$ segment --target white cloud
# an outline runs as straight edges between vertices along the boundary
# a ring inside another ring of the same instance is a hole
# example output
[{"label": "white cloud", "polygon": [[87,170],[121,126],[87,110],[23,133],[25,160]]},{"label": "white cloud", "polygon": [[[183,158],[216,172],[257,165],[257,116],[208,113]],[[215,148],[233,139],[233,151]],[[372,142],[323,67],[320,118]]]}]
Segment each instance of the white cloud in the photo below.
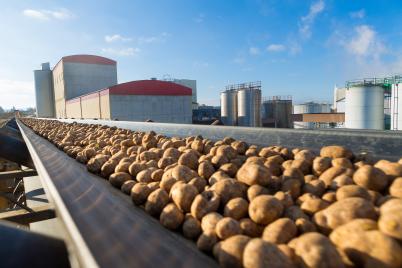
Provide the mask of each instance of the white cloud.
[{"label": "white cloud", "polygon": [[35,107],[35,101],[34,84],[33,82],[23,81],[4,79],[0,79],[0,106],[5,109],[9,109],[14,106],[18,109],[30,107]]},{"label": "white cloud", "polygon": [[375,30],[371,27],[367,25],[361,25],[356,27],[355,28],[355,36],[352,37],[351,40],[344,42],[343,43],[348,52],[354,55],[362,57],[367,57],[365,56],[377,58],[381,56],[381,54],[385,53],[386,51],[385,45],[379,39]]},{"label": "white cloud", "polygon": [[361,19],[365,17],[365,11],[366,10],[362,9],[354,12],[349,13],[350,17],[353,18]]},{"label": "white cloud", "polygon": [[135,48],[129,47],[131,48],[114,49],[116,48],[102,48],[102,53],[107,54],[118,56],[134,56],[138,55],[141,50],[139,48]]},{"label": "white cloud", "polygon": [[271,44],[269,45],[268,45],[266,49],[268,50],[266,51],[273,52],[281,52],[285,50],[287,48],[284,45],[280,44]]},{"label": "white cloud", "polygon": [[311,37],[312,33],[311,32],[311,27],[317,15],[321,13],[324,9],[325,8],[325,4],[323,0],[317,0],[319,1],[313,3],[310,7],[309,12],[306,16],[301,17],[301,20],[299,26],[299,33],[300,33],[302,37],[307,39]]},{"label": "white cloud", "polygon": [[249,50],[249,54],[252,55],[259,55],[260,53],[260,49],[257,47],[250,47]]},{"label": "white cloud", "polygon": [[146,36],[138,37],[137,40],[138,44],[147,44],[161,42],[165,42],[167,37],[171,36],[170,35],[169,33],[164,32],[156,36]]},{"label": "white cloud", "polygon": [[60,20],[65,20],[73,18],[74,16],[68,9],[64,8],[59,8],[61,9],[51,10],[44,10],[26,9],[22,12],[24,16],[34,19],[43,20],[49,20],[53,19]]},{"label": "white cloud", "polygon": [[107,35],[104,37],[105,41],[109,43],[121,41],[124,42],[131,41],[132,39],[133,38],[125,37],[124,37],[119,34],[115,34],[113,35]]}]

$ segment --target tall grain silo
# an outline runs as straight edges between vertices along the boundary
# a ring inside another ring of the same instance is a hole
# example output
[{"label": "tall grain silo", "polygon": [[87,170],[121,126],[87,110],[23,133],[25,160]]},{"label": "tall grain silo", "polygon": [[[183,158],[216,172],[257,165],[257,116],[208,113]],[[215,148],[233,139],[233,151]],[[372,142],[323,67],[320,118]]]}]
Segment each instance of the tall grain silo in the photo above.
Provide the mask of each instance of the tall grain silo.
[{"label": "tall grain silo", "polygon": [[249,87],[251,88],[245,88],[239,89],[237,94],[238,104],[238,126],[261,127],[261,91],[259,88],[255,88]]},{"label": "tall grain silo", "polygon": [[36,113],[37,117],[51,118],[55,117],[55,107],[53,89],[53,83],[52,72],[49,63],[43,63],[41,66],[41,70],[34,70],[35,89],[36,109]]},{"label": "tall grain silo", "polygon": [[364,82],[349,85],[346,91],[345,112],[345,127],[355,129],[373,129],[384,130],[384,89],[379,83],[371,83],[363,81]]},{"label": "tall grain silo", "polygon": [[402,76],[398,76],[394,77],[394,83],[392,84],[391,101],[391,130],[402,130]]},{"label": "tall grain silo", "polygon": [[237,91],[235,90],[227,90],[223,92],[222,92],[220,97],[221,99],[221,119],[224,125],[231,126],[236,126],[237,124],[238,105],[237,104]]}]

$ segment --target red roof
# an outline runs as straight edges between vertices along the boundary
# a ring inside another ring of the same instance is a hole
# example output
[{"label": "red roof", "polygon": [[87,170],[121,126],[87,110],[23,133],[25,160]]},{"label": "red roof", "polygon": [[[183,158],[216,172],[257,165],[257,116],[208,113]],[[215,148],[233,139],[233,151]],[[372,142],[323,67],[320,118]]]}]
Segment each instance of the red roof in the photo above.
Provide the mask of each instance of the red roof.
[{"label": "red roof", "polygon": [[109,88],[109,94],[114,95],[158,95],[181,96],[191,96],[192,92],[191,88],[177,84],[172,82],[156,80],[140,80],[136,81],[133,81],[116,85]]}]

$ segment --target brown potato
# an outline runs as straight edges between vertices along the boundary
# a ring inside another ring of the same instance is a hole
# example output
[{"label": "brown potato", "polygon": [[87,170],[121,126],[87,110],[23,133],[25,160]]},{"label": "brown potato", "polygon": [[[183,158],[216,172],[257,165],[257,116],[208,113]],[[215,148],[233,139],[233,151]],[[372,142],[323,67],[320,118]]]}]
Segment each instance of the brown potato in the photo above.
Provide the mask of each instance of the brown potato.
[{"label": "brown potato", "polygon": [[333,146],[328,146],[322,147],[320,151],[320,155],[321,157],[340,158],[346,158],[351,159],[353,155],[351,151],[342,146],[332,145]]},{"label": "brown potato", "polygon": [[239,197],[237,198],[231,199],[224,207],[224,216],[226,217],[230,217],[236,220],[239,220],[247,216],[248,212],[248,208],[249,204],[245,199]]},{"label": "brown potato", "polygon": [[398,198],[402,199],[402,177],[398,177],[400,178],[396,178],[391,185],[390,184],[389,191],[390,195],[395,197]]},{"label": "brown potato", "polygon": [[212,212],[207,214],[201,219],[201,227],[204,232],[208,230],[211,230],[215,232],[216,224],[224,217],[218,213],[214,212]]},{"label": "brown potato", "polygon": [[322,180],[325,184],[326,187],[329,187],[331,184],[332,180],[333,180],[338,176],[346,173],[347,171],[347,169],[342,167],[332,167],[328,169],[320,175],[319,180]]},{"label": "brown potato", "polygon": [[232,218],[228,217],[224,217],[218,221],[215,227],[215,231],[218,237],[222,240],[224,240],[234,235],[236,235],[241,234],[241,230],[239,222]]},{"label": "brown potato", "polygon": [[249,214],[251,219],[258,224],[266,225],[270,223],[279,218],[282,214],[284,209],[282,204],[279,200],[272,196],[268,195],[261,195],[256,197],[250,202],[249,209]]},{"label": "brown potato", "polygon": [[337,227],[350,221],[354,219],[362,218],[373,219],[377,219],[377,214],[373,205],[371,202],[359,197],[351,197],[335,202],[325,209],[318,212],[313,216],[313,220],[315,224],[319,227],[322,232],[326,234]]},{"label": "brown potato", "polygon": [[370,201],[371,200],[371,196],[370,195],[366,189],[357,185],[346,185],[344,186],[339,188],[336,192],[336,198],[338,201],[344,199],[352,197],[360,197]]},{"label": "brown potato", "polygon": [[236,158],[237,154],[237,152],[229,145],[222,145],[218,147],[216,153],[217,156],[224,156],[229,160]]},{"label": "brown potato", "polygon": [[244,155],[246,151],[248,146],[247,143],[246,143],[242,141],[235,141],[231,143],[231,147],[239,154]]},{"label": "brown potato", "polygon": [[218,170],[211,175],[209,179],[209,185],[213,185],[217,182],[226,179],[231,179],[228,174],[220,170]]},{"label": "brown potato", "polygon": [[275,193],[274,197],[278,199],[282,204],[285,209],[288,207],[293,206],[294,204],[292,197],[289,192],[288,192],[279,191]]},{"label": "brown potato", "polygon": [[248,163],[250,164],[244,164],[238,171],[236,177],[239,181],[244,183],[248,185],[252,185],[257,184],[262,186],[266,186],[268,185],[271,178],[271,174],[268,168],[265,167],[265,166],[252,163]]},{"label": "brown potato", "polygon": [[157,169],[153,171],[151,175],[152,180],[155,181],[160,181],[164,173],[163,169]]},{"label": "brown potato", "polygon": [[387,175],[389,183],[392,183],[393,180],[398,177],[402,177],[402,164],[393,162],[390,162],[386,160],[380,160],[374,165],[375,167],[380,169]]},{"label": "brown potato", "polygon": [[195,218],[200,220],[201,219],[207,214],[211,212],[214,212],[218,210],[220,203],[220,197],[213,191],[207,190],[197,195],[194,199],[191,205],[191,215]]},{"label": "brown potato", "polygon": [[184,219],[184,216],[182,211],[173,203],[170,203],[164,207],[160,215],[160,222],[163,226],[167,228],[167,229],[174,230],[178,229],[182,223]]},{"label": "brown potato", "polygon": [[208,231],[204,231],[199,237],[197,241],[197,248],[202,251],[208,252],[212,251],[212,250],[214,246],[218,241],[215,231],[211,230],[206,230]]},{"label": "brown potato", "polygon": [[298,180],[302,185],[304,182],[304,176],[303,172],[300,171],[300,169],[289,167],[291,168],[286,168],[283,172],[282,177],[283,181],[290,180],[290,179],[294,180]]},{"label": "brown potato", "polygon": [[87,170],[92,173],[96,174],[100,173],[102,166],[105,164],[109,157],[105,155],[97,155],[89,160],[87,163]]},{"label": "brown potato", "polygon": [[109,159],[109,160],[105,162],[102,166],[101,171],[101,176],[105,178],[108,178],[114,171],[117,165],[117,162],[114,160]]},{"label": "brown potato", "polygon": [[332,204],[333,203],[337,201],[336,198],[336,192],[328,191],[330,192],[325,193],[321,198],[325,201],[326,201]]},{"label": "brown potato", "polygon": [[124,182],[132,179],[130,175],[130,174],[123,172],[118,172],[111,174],[109,177],[109,182],[115,187],[120,189]]},{"label": "brown potato", "polygon": [[227,239],[222,242],[219,249],[218,259],[220,267],[235,268],[241,268],[243,261],[243,253],[244,249],[248,242],[249,242],[250,238],[244,235],[234,235]]},{"label": "brown potato", "polygon": [[319,211],[320,211],[326,208],[331,204],[319,198],[309,198],[301,204],[300,209],[301,207],[302,211],[311,216]]},{"label": "brown potato", "polygon": [[267,242],[259,238],[254,238],[249,241],[244,249],[243,258],[243,266],[246,268],[263,268],[267,267],[274,268],[294,268],[296,267],[292,262],[275,244]]},{"label": "brown potato", "polygon": [[378,223],[380,231],[385,234],[399,240],[402,240],[402,199],[395,199],[387,202],[380,207],[381,214]]},{"label": "brown potato", "polygon": [[265,194],[266,195],[270,194],[269,190],[265,187],[261,186],[257,184],[250,186],[247,191],[247,196],[249,201],[251,201],[257,196]]},{"label": "brown potato", "polygon": [[317,232],[317,229],[313,222],[310,221],[304,218],[298,218],[295,222],[295,224],[297,228],[299,234],[303,234],[309,232]]},{"label": "brown potato", "polygon": [[179,165],[183,165],[187,166],[193,170],[197,170],[198,166],[198,158],[196,154],[192,152],[188,152],[183,154],[179,157],[178,162]]},{"label": "brown potato", "polygon": [[187,183],[188,182],[197,175],[195,172],[185,165],[180,164],[172,168],[171,174],[173,178],[174,178],[177,180],[183,181]]},{"label": "brown potato", "polygon": [[331,167],[331,158],[327,157],[317,157],[313,160],[312,171],[313,169],[313,174],[317,176],[320,176],[323,172]]},{"label": "brown potato", "polygon": [[130,165],[128,170],[130,174],[134,177],[136,177],[139,172],[146,169],[148,167],[144,164],[139,162],[135,162]]},{"label": "brown potato", "polygon": [[224,172],[230,176],[231,177],[235,177],[236,174],[238,170],[238,168],[235,164],[231,163],[226,163],[228,164],[224,164],[219,167],[219,171],[220,170]]},{"label": "brown potato", "polygon": [[178,182],[176,183],[175,183],[170,192],[170,196],[173,201],[178,207],[180,209],[185,213],[190,212],[190,210],[192,203],[198,192],[197,188],[195,186],[188,184],[183,183],[185,182]]},{"label": "brown potato", "polygon": [[139,172],[136,177],[136,180],[139,182],[149,183],[153,181],[152,178],[152,173],[157,169],[153,168],[148,168]]},{"label": "brown potato", "polygon": [[156,217],[160,217],[159,216],[163,209],[168,203],[169,201],[169,197],[165,190],[161,189],[157,189],[150,193],[145,204],[145,211],[152,216]]},{"label": "brown potato", "polygon": [[299,197],[301,193],[301,184],[299,180],[293,179],[287,179],[289,180],[285,180],[282,184],[281,191],[289,193],[293,199],[297,199],[298,195]]},{"label": "brown potato", "polygon": [[182,228],[183,235],[187,238],[190,239],[197,239],[201,233],[202,231],[201,227],[201,223],[197,219],[192,216],[187,214],[184,221]]},{"label": "brown potato", "polygon": [[294,221],[301,218],[308,220],[309,220],[309,217],[299,208],[301,207],[295,206],[291,206],[287,208],[286,208],[284,213],[284,217],[286,217],[291,219]]},{"label": "brown potato", "polygon": [[303,159],[296,159],[291,162],[291,166],[289,167],[299,169],[304,175],[311,174],[312,163],[310,163]]},{"label": "brown potato", "polygon": [[347,158],[341,157],[343,158],[336,158],[332,159],[331,163],[333,167],[340,167],[353,169],[354,167],[354,166],[351,161]]},{"label": "brown potato", "polygon": [[160,182],[160,188],[164,189],[167,193],[170,193],[172,187],[178,180],[172,177],[171,169],[164,173]]},{"label": "brown potato", "polygon": [[248,218],[244,218],[239,221],[240,227],[242,231],[242,234],[246,235],[250,237],[260,237],[264,229],[264,226],[259,225],[255,223],[255,222]]},{"label": "brown potato", "polygon": [[205,187],[207,184],[206,180],[200,177],[195,177],[188,182],[189,185],[193,185],[197,190],[200,193],[204,191]]},{"label": "brown potato", "polygon": [[331,182],[329,186],[329,189],[336,191],[339,188],[343,186],[348,185],[354,184],[353,179],[347,175],[345,173],[334,178]]},{"label": "brown potato", "polygon": [[205,179],[208,180],[215,171],[214,167],[213,166],[210,161],[204,161],[200,163],[198,167],[198,172],[199,176],[200,176]]},{"label": "brown potato", "polygon": [[325,192],[325,185],[323,181],[319,180],[312,180],[314,181],[306,182],[304,185],[302,189],[302,192],[305,193],[310,193],[319,197],[321,197]]},{"label": "brown potato", "polygon": [[216,155],[211,158],[211,163],[213,164],[214,168],[219,169],[219,167],[227,163],[229,163],[229,159],[224,155]]},{"label": "brown potato", "polygon": [[223,206],[230,200],[234,198],[239,197],[245,198],[246,197],[246,193],[247,187],[243,184],[240,182],[233,179],[226,179],[219,181],[212,186],[211,190],[215,191],[220,197],[221,205]]},{"label": "brown potato", "polygon": [[121,191],[126,194],[130,195],[132,187],[136,184],[136,181],[130,179],[130,180],[125,181],[122,185],[121,187]]},{"label": "brown potato", "polygon": [[331,242],[328,238],[321,234],[316,232],[310,232],[304,234],[296,239],[293,245],[292,245],[296,255],[300,257],[301,263],[307,267],[324,267],[335,268],[344,267],[342,259],[335,246]]},{"label": "brown potato", "polygon": [[157,164],[160,169],[164,169],[168,166],[176,163],[178,161],[171,157],[164,157],[160,159],[159,158],[158,164]]},{"label": "brown potato", "polygon": [[267,226],[265,228],[262,237],[263,240],[271,243],[278,244],[285,244],[295,237],[297,234],[297,228],[294,222],[288,218],[280,218],[271,223]]},{"label": "brown potato", "polygon": [[131,198],[135,205],[141,205],[146,202],[147,199],[149,194],[151,193],[151,190],[146,183],[136,183],[131,190]]},{"label": "brown potato", "polygon": [[380,169],[374,167],[370,165],[365,165],[361,167],[354,173],[353,178],[354,183],[365,188],[369,190],[372,190],[380,192],[386,188],[388,184],[387,175]]}]

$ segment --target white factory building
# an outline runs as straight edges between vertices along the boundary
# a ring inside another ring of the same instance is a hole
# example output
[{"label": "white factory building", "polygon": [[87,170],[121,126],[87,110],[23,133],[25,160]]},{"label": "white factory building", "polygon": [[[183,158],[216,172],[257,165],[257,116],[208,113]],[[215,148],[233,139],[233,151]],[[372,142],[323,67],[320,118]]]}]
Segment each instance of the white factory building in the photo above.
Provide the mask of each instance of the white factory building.
[{"label": "white factory building", "polygon": [[37,117],[62,118],[94,118],[137,121],[151,120],[157,122],[184,123],[191,123],[192,117],[192,107],[196,101],[196,80],[180,79],[173,81],[161,81],[156,79],[135,81],[119,84],[117,82],[117,74],[116,61],[95,55],[73,55],[63,57],[51,71],[48,63],[42,65],[42,70],[34,70],[37,113]]}]

